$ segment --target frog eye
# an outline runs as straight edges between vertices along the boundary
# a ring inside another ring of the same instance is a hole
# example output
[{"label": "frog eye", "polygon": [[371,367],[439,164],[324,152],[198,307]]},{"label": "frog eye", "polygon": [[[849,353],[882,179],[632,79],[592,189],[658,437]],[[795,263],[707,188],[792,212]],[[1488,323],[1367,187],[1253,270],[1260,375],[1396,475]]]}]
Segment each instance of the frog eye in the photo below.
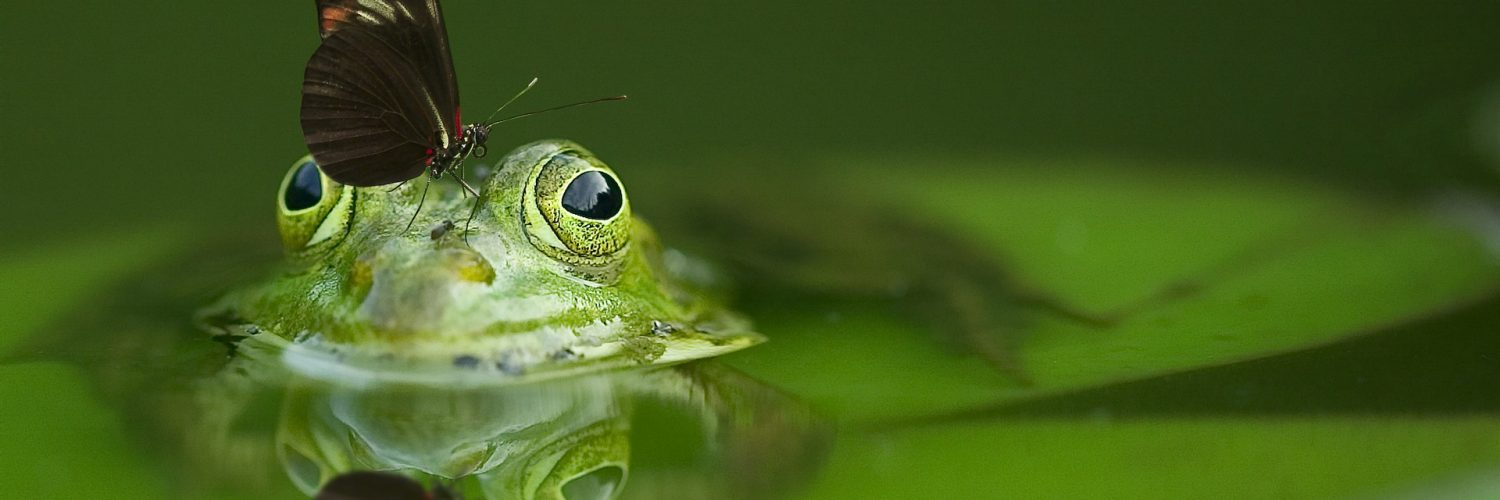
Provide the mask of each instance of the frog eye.
[{"label": "frog eye", "polygon": [[345,187],[323,174],[310,155],[294,163],[285,176],[277,193],[278,225],[285,248],[293,252],[338,242],[346,232],[352,215],[354,189]]},{"label": "frog eye", "polygon": [[571,264],[598,267],[605,265],[615,259],[627,246],[632,225],[627,195],[614,173],[605,165],[585,152],[578,150],[564,150],[545,159],[528,184],[525,197],[528,235],[536,247],[555,258]]},{"label": "frog eye", "polygon": [[521,496],[527,498],[565,498],[569,500],[605,500],[618,497],[629,476],[630,443],[629,432],[619,421],[605,420],[580,429],[565,437],[537,449],[522,467],[525,472],[524,484],[534,485],[527,494],[506,496]]}]

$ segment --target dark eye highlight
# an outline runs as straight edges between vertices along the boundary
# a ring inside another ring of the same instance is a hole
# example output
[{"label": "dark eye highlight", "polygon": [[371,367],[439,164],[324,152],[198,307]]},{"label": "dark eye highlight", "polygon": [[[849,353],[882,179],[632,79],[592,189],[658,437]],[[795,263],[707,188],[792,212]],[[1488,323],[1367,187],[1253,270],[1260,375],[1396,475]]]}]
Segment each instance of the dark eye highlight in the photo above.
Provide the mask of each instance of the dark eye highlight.
[{"label": "dark eye highlight", "polygon": [[562,196],[562,205],[569,212],[580,217],[596,220],[607,220],[619,213],[623,203],[623,193],[618,184],[611,175],[599,170],[592,170],[583,173],[571,180]]},{"label": "dark eye highlight", "polygon": [[315,163],[309,161],[300,165],[287,186],[283,201],[286,209],[293,212],[310,208],[318,204],[323,195],[323,189],[321,176]]}]

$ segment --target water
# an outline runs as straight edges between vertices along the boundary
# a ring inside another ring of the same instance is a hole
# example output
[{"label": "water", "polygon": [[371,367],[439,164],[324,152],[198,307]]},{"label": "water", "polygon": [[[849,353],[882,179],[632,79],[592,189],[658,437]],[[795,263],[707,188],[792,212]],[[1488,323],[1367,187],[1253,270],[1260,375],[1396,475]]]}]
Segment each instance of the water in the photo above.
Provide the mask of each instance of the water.
[{"label": "water", "polygon": [[[343,388],[281,372],[275,363],[234,360],[189,323],[217,293],[252,279],[278,259],[269,199],[287,164],[302,154],[295,116],[298,78],[316,39],[308,5],[41,3],[12,6],[4,17],[0,136],[7,173],[0,224],[0,352],[0,486],[15,497],[299,497],[313,480],[354,467],[401,464],[423,478],[465,476],[456,487],[480,498],[486,479],[525,470],[523,457],[563,441],[629,442],[626,498],[1248,497],[1493,496],[1500,490],[1500,427],[1491,390],[1497,376],[1494,232],[1496,46],[1494,3],[1315,5],[1296,3],[1106,5],[946,2],[915,7],[762,2],[753,6],[533,4],[449,1],[444,6],[469,114],[496,105],[534,75],[542,78],[529,107],[628,92],[632,102],[542,117],[496,132],[494,150],[552,135],[581,141],[620,171],[638,213],[657,224],[664,242],[714,260],[737,282],[735,303],[772,341],[712,363],[530,386],[467,391]],[[995,343],[1013,350],[1019,371],[998,370],[963,328],[976,295]],[[604,467],[576,488],[608,489],[616,474]]]}]

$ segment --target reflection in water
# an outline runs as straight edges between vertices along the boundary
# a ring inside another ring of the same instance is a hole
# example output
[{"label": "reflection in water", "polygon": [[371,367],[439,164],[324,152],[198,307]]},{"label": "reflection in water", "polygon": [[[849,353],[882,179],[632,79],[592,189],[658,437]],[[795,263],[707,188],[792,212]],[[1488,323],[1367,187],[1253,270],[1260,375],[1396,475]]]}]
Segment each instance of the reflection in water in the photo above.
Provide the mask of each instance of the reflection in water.
[{"label": "reflection in water", "polygon": [[314,494],[323,483],[352,471],[388,471],[451,489],[466,498],[769,498],[792,493],[817,471],[830,441],[830,429],[793,398],[714,361],[508,384],[445,386],[348,383],[286,369],[282,348],[250,338],[222,345],[182,323],[182,303],[202,303],[197,294],[151,293],[112,293],[91,312],[65,322],[22,349],[29,361],[66,361],[86,373],[104,400],[115,407],[172,484],[174,496],[189,498],[249,497],[272,498]]},{"label": "reflection in water", "polygon": [[[467,498],[616,498],[624,491],[626,497],[657,498],[670,494],[765,497],[774,493],[760,475],[797,476],[814,467],[822,452],[822,437],[810,414],[777,392],[720,365],[696,364],[658,369],[617,372],[529,383],[454,389],[424,386],[357,387],[294,376],[288,386],[276,438],[276,450],[292,481],[307,494],[340,474],[362,470],[393,471],[463,492]],[[671,450],[678,456],[699,458],[695,464],[675,464],[665,461],[632,463],[633,442],[656,440],[692,444],[691,449]],[[641,405],[654,405],[653,418],[678,422],[669,427],[645,424],[646,433],[633,431],[634,409]],[[625,492],[626,483],[643,485]]]},{"label": "reflection in water", "polygon": [[418,387],[354,388],[299,380],[289,387],[277,438],[278,452],[293,482],[309,493],[336,475],[354,470],[391,470],[451,479],[472,478],[490,498],[554,497],[566,485],[588,483],[601,475],[613,479],[595,487],[604,494],[585,498],[612,498],[611,493],[625,478],[629,465],[629,436],[628,401],[616,397],[616,376],[595,376],[576,379],[484,389],[451,390]]}]

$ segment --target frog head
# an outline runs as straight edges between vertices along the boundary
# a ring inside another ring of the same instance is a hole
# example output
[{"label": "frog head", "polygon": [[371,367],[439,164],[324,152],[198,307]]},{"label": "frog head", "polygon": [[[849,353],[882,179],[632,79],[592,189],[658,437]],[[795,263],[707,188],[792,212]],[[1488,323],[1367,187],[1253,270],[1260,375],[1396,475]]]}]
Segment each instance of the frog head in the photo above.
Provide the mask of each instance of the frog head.
[{"label": "frog head", "polygon": [[287,361],[299,371],[401,380],[449,380],[455,372],[482,378],[564,373],[604,367],[670,363],[720,354],[758,343],[762,338],[687,279],[685,269],[701,269],[680,254],[662,249],[650,227],[633,215],[623,183],[612,169],[576,143],[553,140],[527,144],[510,153],[472,194],[457,183],[420,178],[394,187],[363,188],[341,185],[324,174],[309,156],[292,164],[276,196],[277,219],[288,262],[285,270],[265,283],[227,296],[218,314],[249,337],[273,339],[288,348]]}]

